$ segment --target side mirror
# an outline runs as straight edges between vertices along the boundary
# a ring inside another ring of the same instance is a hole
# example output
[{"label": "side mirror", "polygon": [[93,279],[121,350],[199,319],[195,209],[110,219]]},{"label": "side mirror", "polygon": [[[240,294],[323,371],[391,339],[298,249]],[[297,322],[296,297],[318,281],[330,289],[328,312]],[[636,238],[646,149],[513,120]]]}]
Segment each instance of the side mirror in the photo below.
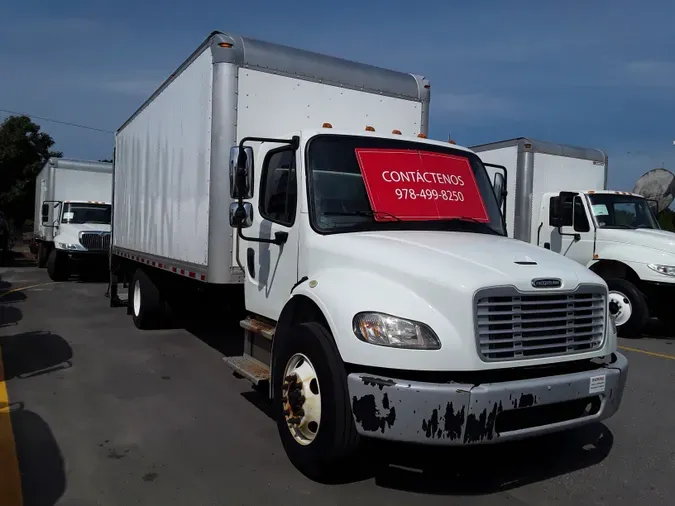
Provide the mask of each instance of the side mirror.
[{"label": "side mirror", "polygon": [[253,205],[249,202],[243,202],[241,206],[238,202],[233,202],[230,204],[229,217],[230,226],[234,228],[247,228],[251,226],[253,221]]},{"label": "side mirror", "polygon": [[557,228],[562,227],[564,222],[563,217],[563,213],[562,200],[560,196],[556,196],[551,199],[550,208],[550,226]]},{"label": "side mirror", "polygon": [[245,147],[241,150],[238,145],[230,148],[229,168],[230,188],[230,196],[234,199],[249,199],[253,197],[254,180],[253,163],[253,151],[251,147]]},{"label": "side mirror", "polygon": [[48,222],[49,216],[49,207],[47,203],[43,203],[41,209],[41,220],[42,224],[46,224]]},{"label": "side mirror", "polygon": [[506,196],[505,185],[505,179],[503,173],[497,172],[494,176],[493,183],[493,187],[495,195],[496,196],[499,208],[501,208],[503,204],[504,200]]}]

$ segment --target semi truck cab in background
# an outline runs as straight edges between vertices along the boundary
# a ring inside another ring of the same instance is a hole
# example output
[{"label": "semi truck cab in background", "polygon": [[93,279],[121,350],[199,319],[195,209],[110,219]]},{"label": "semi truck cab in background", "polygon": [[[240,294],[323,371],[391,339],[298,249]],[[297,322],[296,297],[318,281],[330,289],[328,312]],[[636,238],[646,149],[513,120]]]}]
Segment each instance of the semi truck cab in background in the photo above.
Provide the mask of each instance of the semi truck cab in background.
[{"label": "semi truck cab in background", "polygon": [[[626,337],[637,337],[641,335],[650,316],[659,318],[672,327],[675,323],[675,317],[671,307],[675,291],[675,234],[662,230],[648,199],[629,192],[607,190],[607,157],[601,150],[570,146],[527,138],[509,140],[472,147],[483,161],[506,166],[509,170],[506,222],[509,235],[563,255],[585,266],[602,277],[608,284],[611,311],[620,334]],[[487,167],[493,178],[500,171]]]},{"label": "semi truck cab in background", "polygon": [[[243,354],[223,358],[228,367],[269,393],[281,440],[290,461],[307,476],[324,481],[349,468],[363,438],[436,445],[467,445],[514,440],[575,427],[611,417],[619,408],[628,371],[627,359],[617,351],[616,329],[609,315],[607,284],[589,269],[559,254],[506,237],[499,199],[481,159],[470,149],[427,139],[429,84],[425,78],[215,31],[116,133],[110,296],[112,307],[119,304],[118,284],[129,283],[127,309],[139,329],[159,328],[167,314],[182,311],[182,300],[204,294],[216,300],[221,320],[229,315],[224,308],[234,300],[245,305]],[[504,169],[496,181],[509,181]]]},{"label": "semi truck cab in background", "polygon": [[109,253],[112,211],[112,164],[102,162],[71,160],[51,158],[45,164],[36,180],[34,235],[38,259],[38,267],[46,267],[50,278],[55,281],[66,281],[72,272],[95,268],[105,269]]}]

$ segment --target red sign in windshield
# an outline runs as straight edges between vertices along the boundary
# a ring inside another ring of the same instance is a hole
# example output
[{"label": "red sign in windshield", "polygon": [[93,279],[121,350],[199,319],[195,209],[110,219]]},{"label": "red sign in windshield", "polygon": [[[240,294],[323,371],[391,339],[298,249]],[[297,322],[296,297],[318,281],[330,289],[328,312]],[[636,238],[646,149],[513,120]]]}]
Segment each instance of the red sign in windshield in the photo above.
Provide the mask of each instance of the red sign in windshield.
[{"label": "red sign in windshield", "polygon": [[429,220],[439,220],[455,218],[467,218],[483,222],[490,222],[468,158],[424,151],[369,149],[356,148],[356,153],[369,199],[377,221],[390,221],[394,217],[406,221]]}]

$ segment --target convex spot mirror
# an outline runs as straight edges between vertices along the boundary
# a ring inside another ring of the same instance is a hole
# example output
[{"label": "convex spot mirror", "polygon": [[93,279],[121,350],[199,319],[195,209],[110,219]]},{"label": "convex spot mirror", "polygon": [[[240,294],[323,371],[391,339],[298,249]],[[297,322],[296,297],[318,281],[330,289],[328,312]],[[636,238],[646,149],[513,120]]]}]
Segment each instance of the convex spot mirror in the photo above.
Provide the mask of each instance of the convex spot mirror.
[{"label": "convex spot mirror", "polygon": [[232,202],[230,205],[229,214],[229,218],[230,226],[236,228],[240,227],[243,228],[247,228],[252,225],[253,217],[253,205],[249,202],[243,202],[241,206],[236,202]]},{"label": "convex spot mirror", "polygon": [[233,146],[230,150],[229,167],[230,189],[230,194],[231,198],[236,199],[240,198],[245,199],[249,199],[253,197],[254,180],[253,163],[253,151],[251,147],[245,147],[241,150],[239,146]]}]

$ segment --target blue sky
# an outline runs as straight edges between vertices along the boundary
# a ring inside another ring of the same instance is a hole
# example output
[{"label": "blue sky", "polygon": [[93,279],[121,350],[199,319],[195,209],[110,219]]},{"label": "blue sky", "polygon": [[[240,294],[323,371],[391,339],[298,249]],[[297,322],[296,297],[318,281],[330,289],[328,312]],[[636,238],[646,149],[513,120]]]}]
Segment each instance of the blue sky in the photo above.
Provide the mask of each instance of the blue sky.
[{"label": "blue sky", "polygon": [[[675,171],[675,38],[672,31],[675,18],[675,2],[661,1],[480,1],[468,2],[428,0],[422,4],[395,1],[287,2],[230,2],[204,0],[149,2],[144,0],[105,2],[72,0],[34,1],[0,5],[0,108],[111,130],[115,130],[212,30],[226,31],[427,76],[432,82],[430,137],[445,140],[450,132],[459,144],[470,145],[522,136],[606,150],[610,160],[610,185],[617,189],[632,189],[635,180],[648,169],[663,165]],[[55,138],[57,148],[69,157],[95,159],[112,157],[113,136],[36,120]]]}]

